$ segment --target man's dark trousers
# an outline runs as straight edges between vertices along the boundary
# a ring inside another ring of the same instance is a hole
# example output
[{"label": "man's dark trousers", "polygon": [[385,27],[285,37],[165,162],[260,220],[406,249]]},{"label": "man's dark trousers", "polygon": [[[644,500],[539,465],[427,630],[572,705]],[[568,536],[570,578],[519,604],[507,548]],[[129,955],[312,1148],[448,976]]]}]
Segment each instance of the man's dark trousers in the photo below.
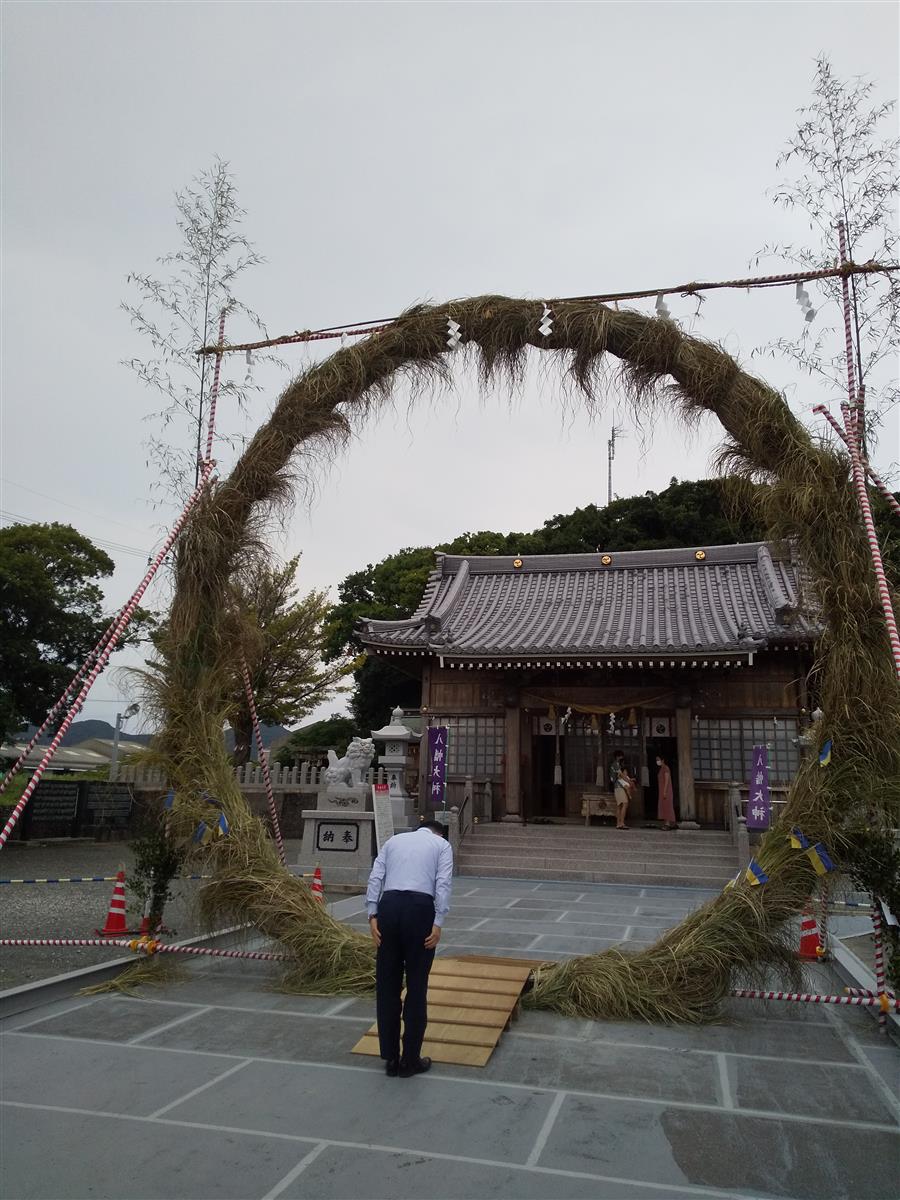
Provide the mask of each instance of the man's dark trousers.
[{"label": "man's dark trousers", "polygon": [[401,999],[404,971],[406,975],[406,996],[402,1006],[404,1029],[402,1062],[410,1064],[418,1063],[427,1022],[427,982],[435,951],[423,946],[433,927],[435,912],[433,898],[420,892],[385,891],[379,901],[377,918],[381,941],[376,957],[376,1004],[381,1058],[388,1060],[400,1059]]}]

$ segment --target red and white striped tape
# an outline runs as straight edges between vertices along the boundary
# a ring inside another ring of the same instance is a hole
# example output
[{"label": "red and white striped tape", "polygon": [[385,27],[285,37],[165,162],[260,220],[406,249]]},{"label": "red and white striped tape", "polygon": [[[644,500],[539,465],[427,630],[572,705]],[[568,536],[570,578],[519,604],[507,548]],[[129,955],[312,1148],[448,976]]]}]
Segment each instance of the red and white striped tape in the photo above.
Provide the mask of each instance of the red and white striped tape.
[{"label": "red and white striped tape", "polygon": [[735,989],[730,993],[731,997],[764,1000],[769,1000],[823,1004],[830,1004],[860,1007],[878,1007],[885,1011],[888,1007],[900,1012],[900,1000],[882,993],[877,996],[861,995],[844,995],[840,996],[779,991],[761,991],[749,989]]},{"label": "red and white striped tape", "polygon": [[291,956],[272,952],[228,950],[193,946],[179,946],[161,943],[151,938],[122,939],[104,938],[2,938],[0,942],[1,947],[106,947],[115,946],[146,954],[182,954],[257,960],[292,961]]},{"label": "red and white striped tape", "polygon": [[263,744],[261,727],[258,718],[248,667],[245,658],[242,653],[241,668],[245,691],[252,722],[266,793],[268,809],[281,865],[286,866],[286,855],[273,792],[266,751]]}]

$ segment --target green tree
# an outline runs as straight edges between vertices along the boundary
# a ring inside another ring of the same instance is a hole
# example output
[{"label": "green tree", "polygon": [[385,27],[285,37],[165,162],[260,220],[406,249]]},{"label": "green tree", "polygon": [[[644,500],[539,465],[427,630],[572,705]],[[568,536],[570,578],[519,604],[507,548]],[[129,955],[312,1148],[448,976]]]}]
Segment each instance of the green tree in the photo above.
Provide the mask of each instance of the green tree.
[{"label": "green tree", "polygon": [[0,733],[3,740],[29,722],[39,723],[102,634],[110,619],[103,614],[101,589],[97,581],[111,575],[115,566],[109,556],[71,526],[54,523],[9,526],[0,531]]},{"label": "green tree", "polygon": [[763,537],[762,528],[746,507],[730,501],[725,484],[719,480],[679,481],[673,478],[668,488],[661,492],[620,499],[602,508],[592,505],[547,520],[541,528],[522,538],[518,549],[523,553],[589,553],[598,550],[615,551],[661,549],[695,545],[717,545],[759,540]]},{"label": "green tree", "polygon": [[[326,592],[313,590],[301,597],[294,583],[300,556],[295,557],[280,568],[256,563],[234,586],[235,607],[238,614],[238,642],[246,659],[259,720],[266,724],[292,724],[304,718],[320,704],[347,688],[340,686],[354,666],[344,654],[335,654],[327,665],[322,663],[324,622],[330,607]],[[238,662],[228,717],[235,735],[234,762],[239,765],[249,760],[253,752],[252,721]]]},{"label": "green tree", "polygon": [[302,759],[317,758],[331,749],[340,757],[344,754],[349,743],[358,730],[354,719],[334,713],[330,718],[309,724],[293,732],[288,739],[274,754],[274,760],[284,766],[293,766]]}]

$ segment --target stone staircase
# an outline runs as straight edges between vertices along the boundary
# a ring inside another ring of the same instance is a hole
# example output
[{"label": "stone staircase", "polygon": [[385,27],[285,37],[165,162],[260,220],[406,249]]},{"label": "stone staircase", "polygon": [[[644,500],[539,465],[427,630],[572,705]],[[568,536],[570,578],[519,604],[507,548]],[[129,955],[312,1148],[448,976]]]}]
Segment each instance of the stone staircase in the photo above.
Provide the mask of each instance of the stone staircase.
[{"label": "stone staircase", "polygon": [[524,826],[504,823],[481,823],[471,828],[458,854],[459,875],[639,885],[666,885],[722,888],[738,869],[737,851],[728,832],[696,830],[666,831],[631,827],[624,833],[609,827],[584,828],[583,824],[537,825]]}]

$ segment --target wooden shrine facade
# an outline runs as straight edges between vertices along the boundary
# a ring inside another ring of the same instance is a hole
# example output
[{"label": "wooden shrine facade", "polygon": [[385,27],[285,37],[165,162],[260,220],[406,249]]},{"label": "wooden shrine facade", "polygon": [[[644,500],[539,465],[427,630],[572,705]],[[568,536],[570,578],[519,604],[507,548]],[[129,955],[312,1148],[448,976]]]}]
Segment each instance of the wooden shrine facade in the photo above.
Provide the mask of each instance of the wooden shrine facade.
[{"label": "wooden shrine facade", "polygon": [[368,653],[385,657],[422,679],[422,710],[428,722],[449,727],[448,773],[452,803],[466,776],[492,781],[495,819],[578,818],[585,796],[607,791],[611,758],[620,749],[640,787],[629,815],[656,817],[656,754],[671,764],[679,819],[721,825],[729,786],[735,781],[746,786],[753,744],[770,746],[770,777],[775,788],[788,785],[799,764],[799,737],[810,702],[805,687],[818,628],[803,594],[800,565],[764,543],[719,547],[513,558],[439,555],[418,610],[408,621],[362,621],[360,631]]}]

